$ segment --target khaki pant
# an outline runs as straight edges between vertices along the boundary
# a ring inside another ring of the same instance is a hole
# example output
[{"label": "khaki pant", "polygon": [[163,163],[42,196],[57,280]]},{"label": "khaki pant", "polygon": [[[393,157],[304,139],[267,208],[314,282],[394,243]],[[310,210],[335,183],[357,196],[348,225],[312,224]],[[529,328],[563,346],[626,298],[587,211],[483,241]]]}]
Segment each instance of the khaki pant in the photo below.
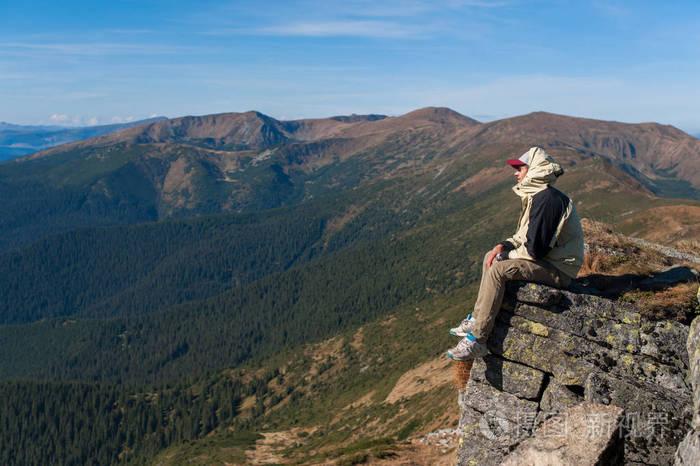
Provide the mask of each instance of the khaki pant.
[{"label": "khaki pant", "polygon": [[521,259],[506,260],[498,262],[494,260],[490,268],[487,264],[488,253],[484,256],[480,286],[474,309],[473,316],[475,320],[472,333],[480,343],[485,343],[493,327],[497,315],[501,307],[507,281],[518,280],[528,281],[561,288],[567,288],[572,280],[553,266],[543,261],[533,261]]}]

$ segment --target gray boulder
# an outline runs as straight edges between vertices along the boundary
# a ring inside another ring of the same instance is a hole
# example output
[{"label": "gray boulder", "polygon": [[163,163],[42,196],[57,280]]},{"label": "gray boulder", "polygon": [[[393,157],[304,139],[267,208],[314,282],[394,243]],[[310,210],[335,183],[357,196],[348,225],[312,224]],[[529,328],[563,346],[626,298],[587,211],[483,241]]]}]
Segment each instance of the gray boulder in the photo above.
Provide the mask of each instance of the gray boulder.
[{"label": "gray boulder", "polygon": [[700,465],[700,319],[696,318],[692,322],[687,343],[687,349],[690,361],[689,373],[688,374],[689,381],[693,388],[692,429],[681,443],[678,448],[675,455],[675,466],[683,466]]},{"label": "gray boulder", "polygon": [[531,437],[521,442],[513,452],[502,461],[502,466],[604,466],[621,463],[623,458],[623,436],[622,431],[623,411],[620,407],[591,403],[581,403],[562,412],[544,422]]},{"label": "gray boulder", "polygon": [[677,322],[654,322],[644,319],[631,305],[581,292],[576,293],[528,283],[511,284],[488,344],[491,354],[482,360],[475,362],[471,379],[460,393],[462,439],[458,459],[459,465],[498,464],[529,437],[536,428],[583,402],[619,408],[624,414],[620,422],[624,451],[612,464],[628,464],[646,464],[665,465],[672,463],[675,451],[690,427],[692,394],[686,378],[689,361],[685,346],[689,328]]}]

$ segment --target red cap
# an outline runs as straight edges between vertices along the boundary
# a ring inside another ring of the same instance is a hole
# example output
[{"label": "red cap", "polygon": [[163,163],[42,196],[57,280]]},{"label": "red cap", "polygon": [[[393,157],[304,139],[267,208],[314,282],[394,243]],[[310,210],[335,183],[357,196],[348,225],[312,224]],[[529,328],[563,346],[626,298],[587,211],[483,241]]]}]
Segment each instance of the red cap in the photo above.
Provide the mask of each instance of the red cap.
[{"label": "red cap", "polygon": [[514,168],[518,168],[522,166],[526,166],[527,164],[518,159],[510,159],[506,161],[506,163]]},{"label": "red cap", "polygon": [[529,165],[530,161],[530,153],[529,151],[525,153],[518,159],[510,159],[506,161],[506,163],[514,168],[518,168],[522,166]]}]

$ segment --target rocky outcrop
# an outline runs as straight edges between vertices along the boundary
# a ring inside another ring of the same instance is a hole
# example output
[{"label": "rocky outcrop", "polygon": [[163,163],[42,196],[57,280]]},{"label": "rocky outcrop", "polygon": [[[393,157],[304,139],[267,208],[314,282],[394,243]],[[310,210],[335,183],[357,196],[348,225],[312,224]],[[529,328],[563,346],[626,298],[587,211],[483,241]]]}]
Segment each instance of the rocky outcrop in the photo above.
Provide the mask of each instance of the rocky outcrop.
[{"label": "rocky outcrop", "polygon": [[621,463],[624,451],[623,446],[622,424],[624,409],[615,406],[592,403],[581,403],[545,421],[537,430],[533,436],[525,440],[503,461],[502,466],[601,466]]},{"label": "rocky outcrop", "polygon": [[688,358],[685,346],[688,335],[688,327],[673,321],[656,322],[645,320],[631,305],[580,292],[563,291],[539,285],[513,283],[488,343],[491,355],[475,362],[470,380],[459,396],[462,434],[458,459],[459,465],[496,465],[549,419],[582,402],[589,402],[619,407],[623,410],[620,434],[624,439],[624,464],[669,464],[679,443],[690,427],[691,411],[691,392],[685,380]]},{"label": "rocky outcrop", "polygon": [[693,390],[693,406],[692,429],[679,446],[675,456],[675,466],[688,466],[700,464],[700,319],[696,318],[691,325],[689,335],[687,342],[687,349],[690,361],[689,374],[688,378]]}]

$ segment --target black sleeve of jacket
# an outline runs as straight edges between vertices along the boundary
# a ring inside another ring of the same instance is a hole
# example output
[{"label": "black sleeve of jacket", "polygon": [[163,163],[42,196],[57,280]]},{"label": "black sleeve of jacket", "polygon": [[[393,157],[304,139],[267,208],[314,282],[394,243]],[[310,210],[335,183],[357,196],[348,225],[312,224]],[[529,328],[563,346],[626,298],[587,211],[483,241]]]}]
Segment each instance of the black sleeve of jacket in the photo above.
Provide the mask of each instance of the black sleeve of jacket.
[{"label": "black sleeve of jacket", "polygon": [[505,252],[506,251],[507,252],[511,250],[515,249],[515,247],[511,242],[507,241],[503,241],[497,244],[503,246]]},{"label": "black sleeve of jacket", "polygon": [[530,256],[535,259],[542,259],[551,249],[549,245],[556,232],[557,227],[568,204],[569,200],[564,194],[553,188],[549,187],[533,196],[526,238],[526,248]]}]

